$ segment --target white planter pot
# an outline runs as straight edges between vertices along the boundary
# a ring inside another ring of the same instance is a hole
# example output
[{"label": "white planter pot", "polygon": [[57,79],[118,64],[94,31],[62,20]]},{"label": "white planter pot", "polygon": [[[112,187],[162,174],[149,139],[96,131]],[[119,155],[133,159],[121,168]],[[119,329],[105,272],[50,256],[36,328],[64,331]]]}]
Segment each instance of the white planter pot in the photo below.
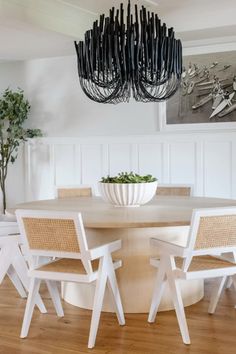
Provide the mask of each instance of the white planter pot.
[{"label": "white planter pot", "polygon": [[102,198],[106,201],[116,206],[121,206],[125,207],[138,206],[145,204],[151,200],[156,193],[157,181],[153,182],[147,183],[130,183],[125,184],[113,183],[105,183],[99,182],[99,187]]}]

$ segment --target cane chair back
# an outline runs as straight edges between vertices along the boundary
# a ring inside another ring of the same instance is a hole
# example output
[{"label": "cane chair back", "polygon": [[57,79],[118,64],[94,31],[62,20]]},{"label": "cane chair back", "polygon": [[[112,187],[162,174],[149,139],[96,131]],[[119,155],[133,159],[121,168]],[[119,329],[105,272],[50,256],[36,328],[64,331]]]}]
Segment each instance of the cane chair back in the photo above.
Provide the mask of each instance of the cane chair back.
[{"label": "cane chair back", "polygon": [[192,194],[192,186],[190,185],[175,185],[169,184],[171,185],[165,184],[161,185],[158,185],[157,187],[156,194],[159,196],[191,196]]},{"label": "cane chair back", "polygon": [[59,199],[68,198],[84,197],[88,197],[92,196],[92,188],[90,187],[62,187],[57,189],[57,196]]},{"label": "cane chair back", "polygon": [[217,255],[224,253],[236,251],[236,207],[226,207],[224,208],[212,208],[196,210],[193,212],[191,225],[189,235],[189,239],[188,243],[189,251],[188,255],[183,263],[185,272],[192,261],[191,260],[194,256]]},{"label": "cane chair back", "polygon": [[26,246],[29,256],[43,256],[63,258],[81,259],[87,272],[92,272],[91,262],[87,259],[86,254],[88,248],[86,236],[81,215],[80,213],[70,213],[55,211],[20,210],[16,211],[17,218],[24,242]]}]

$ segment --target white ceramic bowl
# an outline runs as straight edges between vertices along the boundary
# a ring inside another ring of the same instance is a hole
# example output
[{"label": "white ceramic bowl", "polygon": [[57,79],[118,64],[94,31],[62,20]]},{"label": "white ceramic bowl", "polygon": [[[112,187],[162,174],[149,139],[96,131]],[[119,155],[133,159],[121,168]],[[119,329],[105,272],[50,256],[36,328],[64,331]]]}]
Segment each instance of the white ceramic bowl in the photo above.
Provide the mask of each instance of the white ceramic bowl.
[{"label": "white ceramic bowl", "polygon": [[105,183],[99,182],[99,188],[102,198],[106,201],[116,206],[131,207],[139,206],[145,204],[151,200],[156,193],[157,185],[157,181],[153,182],[147,183],[129,183],[125,184],[115,183]]}]

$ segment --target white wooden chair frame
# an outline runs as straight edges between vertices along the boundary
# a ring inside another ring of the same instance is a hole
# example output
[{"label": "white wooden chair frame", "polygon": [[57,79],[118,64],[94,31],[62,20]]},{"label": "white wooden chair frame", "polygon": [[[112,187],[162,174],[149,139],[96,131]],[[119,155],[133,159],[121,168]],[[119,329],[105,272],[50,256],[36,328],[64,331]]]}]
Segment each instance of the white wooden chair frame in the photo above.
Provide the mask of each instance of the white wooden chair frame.
[{"label": "white wooden chair frame", "polygon": [[[197,210],[193,211],[187,247],[183,247],[153,238],[150,241],[152,246],[157,247],[160,255],[160,261],[154,288],[148,319],[150,323],[154,322],[166,283],[168,282],[180,329],[184,344],[190,344],[190,339],[185,314],[179,283],[179,279],[183,279],[188,280],[193,279],[216,278],[220,278],[220,285],[216,287],[211,298],[208,310],[209,313],[214,313],[222,287],[223,281],[227,276],[231,276],[236,286],[236,264],[228,262],[224,268],[221,268],[219,263],[219,268],[190,271],[189,268],[194,257],[208,255],[212,255],[217,262],[222,262],[220,258],[222,253],[236,252],[236,243],[233,245],[214,246],[209,247],[195,248],[201,218],[215,216],[232,216],[236,215],[236,207],[228,207],[226,208],[213,208]],[[178,268],[176,265],[176,257],[181,257],[183,260],[182,266]]]},{"label": "white wooden chair frame", "polygon": [[[171,189],[169,190],[174,189],[179,189],[177,188],[182,189],[189,188],[190,190],[190,195],[188,196],[193,196],[194,194],[194,185],[192,184],[159,184],[158,182],[157,191],[157,195],[158,193],[158,188],[162,188]],[[177,194],[176,195],[177,197]]]},{"label": "white wooden chair frame", "polygon": [[[162,196],[162,194],[158,195],[158,189],[169,189],[170,191],[173,189],[189,189],[190,191],[189,196],[193,196],[194,194],[194,185],[190,184],[158,184],[156,192],[157,196]],[[172,231],[172,235],[179,238],[181,234],[181,237],[187,234],[186,233],[187,226],[179,226],[177,227],[169,227],[168,229]],[[153,257],[150,261],[151,265],[157,268],[159,267],[160,260],[156,257]],[[179,195],[177,193],[173,195],[170,193],[169,196],[173,196],[173,197],[178,196],[182,196],[181,192]],[[166,196],[168,195],[167,193]]]},{"label": "white wooden chair frame", "polygon": [[67,191],[74,190],[84,190],[88,192],[90,189],[92,196],[94,193],[94,191],[92,186],[90,185],[80,184],[76,184],[78,185],[59,185],[55,186],[55,198],[57,198],[62,199],[67,197],[65,197],[59,196],[59,191],[62,190],[69,190]]},{"label": "white wooden chair frame", "polygon": [[[236,282],[235,282],[233,277],[229,276],[223,276],[218,283],[218,287],[215,291],[215,292],[212,296],[211,300],[212,306],[212,311],[215,311],[215,309],[217,305],[224,288],[229,289],[233,284],[236,291]],[[236,252],[232,252],[230,253],[222,254],[220,257],[219,255],[219,259],[225,260],[236,264]],[[235,307],[236,309],[236,304]]]},{"label": "white wooden chair frame", "polygon": [[[88,345],[89,348],[93,348],[95,344],[105,290],[107,283],[111,294],[119,324],[124,326],[125,320],[120,295],[115,274],[115,270],[122,265],[121,260],[113,262],[111,254],[121,248],[121,241],[119,240],[91,249],[88,248],[85,231],[83,225],[82,218],[80,213],[66,212],[27,210],[17,210],[16,214],[22,237],[27,248],[30,261],[30,269],[28,274],[31,279],[29,293],[21,333],[21,338],[27,337],[35,303],[35,298],[38,293],[41,281],[45,280],[47,285],[58,316],[62,317],[64,314],[58,289],[56,285],[56,281],[66,281],[82,283],[90,283],[96,280],[96,285]],[[24,218],[59,220],[72,220],[76,230],[76,241],[80,247],[80,252],[73,252],[36,249],[30,249],[24,222]],[[39,268],[35,262],[35,257],[54,257],[57,259],[48,263],[51,264],[59,259],[64,258],[68,259],[81,260],[85,269],[85,274],[71,273],[48,271],[44,271]],[[92,269],[91,261],[99,258],[99,266],[97,271]]]},{"label": "white wooden chair frame", "polygon": [[[9,277],[19,294],[22,298],[26,298],[30,280],[27,275],[28,269],[26,262],[22,254],[19,246],[21,242],[20,241],[19,229],[16,222],[1,222],[0,233],[0,285],[7,274],[8,278]],[[39,294],[36,300],[36,304],[42,313],[46,313],[47,312],[45,307]]]}]

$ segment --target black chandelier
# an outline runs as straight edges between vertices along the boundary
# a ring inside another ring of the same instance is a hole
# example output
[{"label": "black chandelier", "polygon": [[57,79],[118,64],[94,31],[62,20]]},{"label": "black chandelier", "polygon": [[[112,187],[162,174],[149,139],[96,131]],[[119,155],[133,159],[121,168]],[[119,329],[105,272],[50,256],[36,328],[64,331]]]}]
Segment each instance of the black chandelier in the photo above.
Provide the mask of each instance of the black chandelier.
[{"label": "black chandelier", "polygon": [[131,95],[136,101],[145,102],[157,102],[165,100],[171,97],[177,90],[180,83],[182,71],[182,46],[180,40],[175,39],[173,28],[167,28],[165,23],[162,24],[157,14],[150,13],[143,5],[139,12],[136,4],[135,7],[135,15],[131,14],[131,6],[129,0],[127,9],[126,20],[122,3],[119,9],[112,8],[108,17],[101,15],[100,20],[93,23],[93,28],[85,33],[85,37],[84,41],[75,42],[75,46],[78,60],[78,72],[81,86],[85,94],[92,100],[101,103],[112,103],[129,102]]}]

